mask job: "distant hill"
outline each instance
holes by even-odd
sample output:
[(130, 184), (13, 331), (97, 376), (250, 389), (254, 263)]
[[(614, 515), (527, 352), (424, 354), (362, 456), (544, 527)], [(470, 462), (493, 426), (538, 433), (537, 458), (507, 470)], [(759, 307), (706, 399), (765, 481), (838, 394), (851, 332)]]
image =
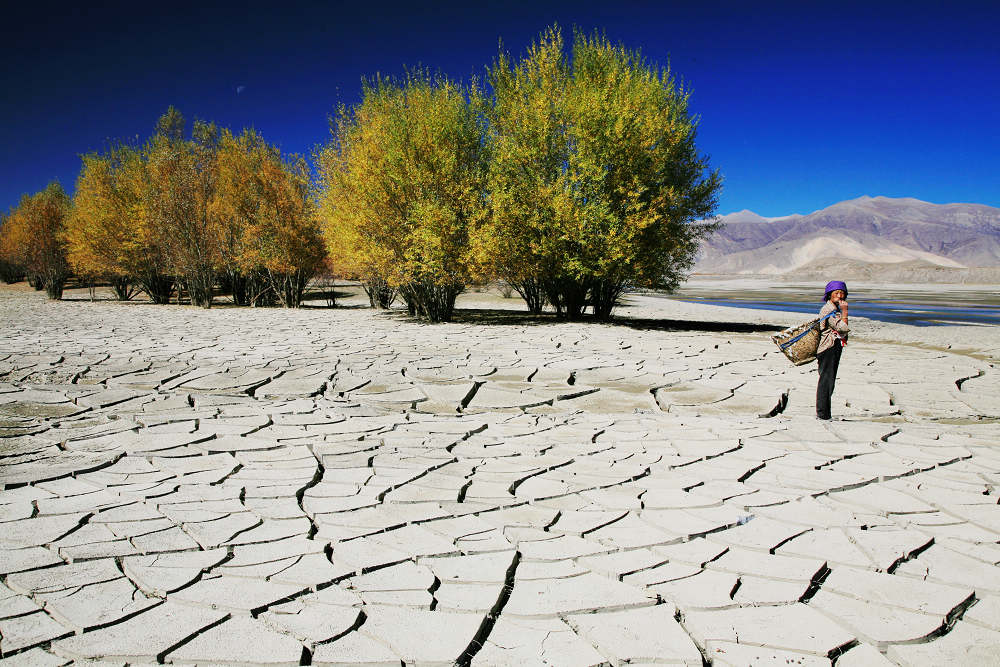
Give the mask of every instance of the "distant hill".
[(866, 197), (836, 204), (811, 214), (768, 219), (746, 210), (720, 217), (724, 226), (703, 244), (694, 272), (704, 274), (744, 274), (785, 275), (792, 273), (806, 275), (836, 267), (859, 278), (882, 279), (896, 275), (916, 280), (972, 282), (994, 282), (1000, 272), (1000, 209), (976, 204), (933, 204), (910, 198)]

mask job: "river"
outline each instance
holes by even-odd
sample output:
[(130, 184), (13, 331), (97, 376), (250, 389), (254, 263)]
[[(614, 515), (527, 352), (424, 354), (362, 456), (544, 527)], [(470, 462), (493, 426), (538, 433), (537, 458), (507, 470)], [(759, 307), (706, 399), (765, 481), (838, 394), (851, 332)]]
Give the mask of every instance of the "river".
[[(861, 284), (853, 287), (849, 284), (850, 314), (876, 320), (922, 326), (973, 325), (1000, 326), (1000, 290), (997, 286), (943, 285), (883, 285)], [(723, 306), (816, 314), (821, 306), (822, 285), (781, 283), (756, 279), (738, 280), (715, 280), (702, 278), (689, 281), (671, 295), (655, 294), (665, 298)]]

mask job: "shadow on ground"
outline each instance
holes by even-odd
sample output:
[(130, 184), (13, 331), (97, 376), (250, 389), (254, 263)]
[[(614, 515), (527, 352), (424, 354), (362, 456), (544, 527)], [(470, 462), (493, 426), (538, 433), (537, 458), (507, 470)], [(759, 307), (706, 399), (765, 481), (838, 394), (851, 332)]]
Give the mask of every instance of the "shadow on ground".
[[(618, 317), (609, 322), (602, 322), (591, 316), (584, 316), (579, 322), (623, 326), (639, 330), (734, 332), (743, 333), (774, 332), (784, 330), (783, 326), (764, 324), (667, 319)], [(559, 324), (567, 322), (551, 313), (536, 315), (517, 310), (491, 309), (456, 309), (452, 321), (456, 323), (471, 324), (531, 326)]]

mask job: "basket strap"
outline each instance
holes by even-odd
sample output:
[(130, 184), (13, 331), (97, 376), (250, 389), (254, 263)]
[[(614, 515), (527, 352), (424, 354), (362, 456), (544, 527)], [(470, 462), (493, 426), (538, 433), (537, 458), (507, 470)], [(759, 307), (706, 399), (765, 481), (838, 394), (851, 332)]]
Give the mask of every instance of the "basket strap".
[[(791, 339), (779, 345), (779, 349), (783, 351), (804, 337), (813, 327), (809, 327)], [(839, 313), (839, 310), (835, 310), (820, 319), (817, 324), (821, 323), (832, 316)]]

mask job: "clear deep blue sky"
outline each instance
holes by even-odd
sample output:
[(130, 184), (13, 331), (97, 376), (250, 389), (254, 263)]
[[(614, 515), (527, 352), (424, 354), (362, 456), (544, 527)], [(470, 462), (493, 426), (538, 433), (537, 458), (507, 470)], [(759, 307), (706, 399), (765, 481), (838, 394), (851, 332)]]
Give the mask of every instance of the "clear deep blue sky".
[(0, 37), (0, 64), (4, 93), (0, 100), (0, 209), (9, 209), (23, 193), (36, 191), (55, 178), (72, 192), (81, 153), (104, 148), (109, 138), (147, 137), (157, 117), (172, 103), (185, 114), (237, 129), (252, 125), (286, 151), (305, 153), (329, 136), (327, 119), (338, 102), (356, 103), (363, 75), (402, 73), (405, 66), (422, 65), (465, 79), (481, 74), (497, 53), (498, 39), (516, 56), (548, 25), (557, 22), (568, 36), (573, 26), (603, 29), (609, 38), (642, 50), (647, 59), (671, 66), (693, 89), (691, 109), (701, 117), (699, 147), (725, 175), (719, 214), (747, 208), (768, 216), (810, 212), (861, 195), (909, 196), (937, 203), (972, 202), (1000, 206), (1000, 56), (1000, 2), (810, 2), (542, 2), (285, 2), (219, 7), (178, 3), (109, 3), (95, 10), (36, 2), (5, 10)]

